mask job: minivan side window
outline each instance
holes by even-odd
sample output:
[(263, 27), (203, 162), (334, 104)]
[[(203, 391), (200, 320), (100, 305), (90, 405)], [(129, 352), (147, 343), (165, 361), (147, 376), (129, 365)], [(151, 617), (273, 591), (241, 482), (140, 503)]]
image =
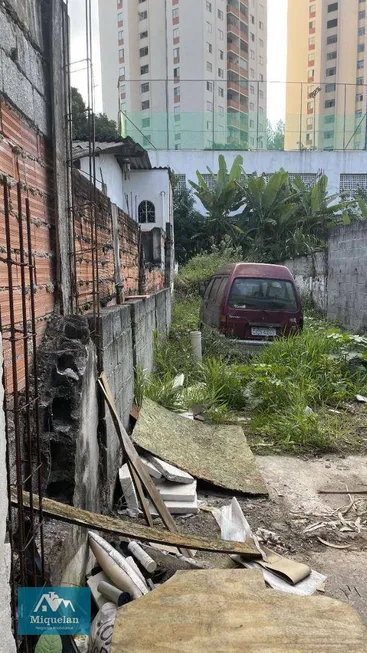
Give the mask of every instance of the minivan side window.
[(209, 295), (213, 286), (214, 281), (212, 278), (208, 283), (208, 284), (205, 291), (203, 299), (208, 301)]
[(218, 301), (215, 303), (220, 304), (222, 301), (224, 296), (228, 281), (228, 277), (224, 277), (221, 282), (220, 287), (219, 287), (216, 299)]
[(216, 278), (214, 281), (213, 285), (210, 292), (209, 299), (210, 302), (214, 302), (216, 299), (219, 288), (221, 284), (222, 278)]

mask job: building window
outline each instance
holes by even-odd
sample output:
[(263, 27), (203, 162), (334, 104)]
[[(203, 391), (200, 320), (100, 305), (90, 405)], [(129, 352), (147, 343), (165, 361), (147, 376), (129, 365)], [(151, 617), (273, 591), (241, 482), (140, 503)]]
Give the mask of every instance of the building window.
[(260, 82), (264, 82), (264, 76), (261, 72), (259, 75), (259, 80)]
[(220, 29), (218, 29), (218, 32), (219, 40), (224, 40), (224, 31)]
[(179, 59), (180, 55), (180, 48), (174, 48), (173, 51), (173, 55), (174, 59)]
[(325, 87), (325, 92), (335, 92), (336, 88), (336, 84), (334, 83), (330, 83), (332, 84), (326, 84)]
[(122, 60), (124, 59), (124, 49), (120, 49), (119, 52), (119, 59)]
[(120, 43), (124, 41), (124, 30), (119, 30), (118, 35), (118, 40)]
[(255, 42), (255, 35), (254, 33), (250, 33), (250, 37), (252, 42)]
[(356, 84), (359, 85), (364, 85), (364, 77), (358, 77), (356, 81)]
[(173, 69), (173, 74), (174, 80), (176, 80), (180, 79), (180, 67), (179, 69), (178, 67)]
[(253, 95), (255, 91), (254, 86), (252, 85), (250, 85), (250, 93)]
[(144, 12), (139, 12), (139, 21), (143, 21), (143, 20), (147, 19), (148, 14), (147, 11), (142, 11)]
[(364, 68), (364, 60), (362, 59), (363, 60), (358, 60), (357, 63), (357, 69), (361, 69)]
[(223, 69), (219, 68), (218, 69), (218, 77), (220, 78), (224, 78), (224, 73)]
[(222, 60), (224, 60), (224, 52), (221, 50), (219, 50), (219, 58)]
[(138, 213), (138, 220), (140, 224), (145, 224), (149, 223), (150, 224), (155, 223), (155, 208), (154, 204), (150, 201), (144, 201), (139, 204)]
[(212, 10), (212, 3), (207, 0), (206, 2), (206, 6), (207, 12), (208, 10), (211, 14)]
[(213, 111), (213, 103), (209, 101), (207, 101), (206, 107), (207, 105), (207, 110), (211, 112)]
[(125, 77), (125, 68), (124, 66), (119, 68), (119, 74), (120, 78)]
[(365, 51), (365, 44), (363, 43), (359, 44), (358, 45), (358, 52), (361, 53)]
[(220, 115), (224, 115), (224, 107), (222, 106), (218, 106), (218, 112)]
[(259, 39), (259, 44), (262, 49), (264, 47), (264, 43), (263, 39)]
[(181, 138), (181, 133), (176, 133), (175, 136), (175, 140), (180, 140)]
[(261, 21), (259, 21), (259, 29), (262, 30), (264, 29), (264, 23)]
[(176, 28), (174, 29), (173, 30), (173, 39), (175, 39), (179, 38), (179, 30), (180, 29)]
[(338, 9), (338, 2), (334, 2), (334, 3), (328, 5), (328, 13), (339, 10)]
[(207, 71), (212, 72), (213, 67), (211, 62), (207, 62), (206, 65), (206, 67)]
[(180, 95), (180, 86), (176, 86), (175, 88), (174, 86), (174, 95), (175, 97), (179, 97)]
[(365, 27), (360, 27), (358, 30), (358, 35), (360, 36), (364, 36), (365, 34)]
[(336, 34), (327, 37), (327, 45), (333, 44), (338, 42), (338, 36)]
[(313, 4), (309, 6), (309, 14), (312, 15), (316, 12), (316, 6), (317, 5)]
[(309, 28), (310, 32), (311, 30), (315, 30), (316, 26), (316, 22), (314, 21), (310, 21), (309, 24)]
[(174, 187), (175, 192), (181, 192), (185, 190), (186, 190), (186, 174), (175, 174), (174, 176), (175, 180)]
[(207, 31), (208, 33), (212, 33), (212, 25), (211, 23), (207, 21)]
[(222, 87), (218, 87), (218, 94), (220, 97), (224, 97), (224, 89)]
[(221, 20), (225, 19), (224, 18), (224, 14), (222, 10), (218, 9), (218, 18)]
[(251, 60), (255, 60), (255, 54), (254, 50), (250, 50), (250, 56)]
[(259, 98), (262, 99), (264, 98), (264, 93), (261, 89), (259, 92)]
[(356, 119), (361, 118), (363, 114), (362, 109), (358, 109), (360, 110), (356, 110), (355, 113)]
[(212, 53), (213, 47), (211, 43), (207, 42), (207, 49), (209, 53)]
[(366, 13), (363, 9), (363, 11), (359, 11), (358, 17), (359, 15), (359, 20), (361, 20), (365, 18)]
[(255, 16), (253, 15), (251, 15), (251, 23), (254, 24), (255, 24)]
[(313, 111), (313, 104), (315, 103), (311, 102), (307, 102), (307, 110), (311, 112)]
[(315, 58), (315, 54), (313, 53), (312, 53), (308, 55), (308, 63), (309, 61), (308, 65), (314, 65)]
[(326, 69), (326, 76), (332, 76), (336, 75), (336, 67), (334, 67)]
[(325, 131), (324, 134), (324, 138), (325, 140), (329, 140), (334, 138), (334, 130), (330, 131)]
[(331, 108), (335, 107), (335, 99), (331, 99), (333, 100), (326, 100), (325, 103), (325, 108)]
[(337, 27), (338, 23), (338, 19), (332, 19), (327, 22), (327, 27), (328, 29), (332, 28)]
[(367, 174), (340, 174), (340, 192), (342, 193), (347, 191), (350, 196), (354, 196), (359, 188), (367, 189)]
[(313, 118), (307, 118), (306, 125), (306, 126), (308, 130), (313, 128)]
[(144, 31), (140, 33), (140, 38), (141, 40), (148, 37), (148, 31)]
[(362, 102), (364, 99), (364, 95), (362, 94), (357, 94), (356, 97), (356, 101), (358, 102)]
[(326, 115), (324, 120), (325, 124), (335, 123), (335, 114), (329, 114), (331, 115)]
[(141, 76), (142, 75), (149, 73), (149, 65), (147, 64), (143, 66), (140, 69)]
[(250, 127), (252, 130), (255, 126), (255, 121), (251, 119), (249, 125), (250, 123)]
[(206, 87), (207, 91), (212, 92), (213, 90), (213, 82), (209, 81), (206, 82)]
[(144, 93), (149, 91), (149, 82), (145, 82), (141, 84), (141, 92)]
[(207, 130), (212, 130), (213, 124), (211, 121), (207, 121), (206, 124)]
[(250, 75), (253, 80), (255, 77), (255, 73), (254, 69), (251, 68), (250, 71)]
[(180, 113), (180, 105), (176, 105), (175, 107), (174, 105), (174, 112), (176, 115)]
[(178, 18), (179, 18), (179, 10), (178, 8), (174, 8), (172, 11), (172, 17), (173, 19)]
[(255, 110), (255, 106), (253, 102), (250, 102), (249, 109), (250, 107), (250, 111), (254, 111)]
[(148, 100), (146, 100), (142, 102), (141, 105), (142, 110), (145, 110), (150, 108), (150, 101)]
[(142, 128), (149, 128), (150, 126), (150, 118), (146, 118), (142, 119)]
[(264, 65), (264, 59), (260, 54), (259, 56), (259, 63), (260, 65)]
[(148, 46), (142, 48), (140, 48), (139, 53), (140, 57), (142, 57), (147, 56), (149, 51)]
[(337, 51), (335, 51), (327, 53), (327, 60), (335, 60), (337, 57)]
[(117, 19), (119, 23), (123, 21), (123, 14), (122, 12), (118, 13), (117, 18)]

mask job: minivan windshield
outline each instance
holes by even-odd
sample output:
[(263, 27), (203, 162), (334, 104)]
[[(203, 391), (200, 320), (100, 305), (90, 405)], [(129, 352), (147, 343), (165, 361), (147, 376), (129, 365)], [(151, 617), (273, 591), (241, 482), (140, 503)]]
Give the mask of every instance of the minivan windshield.
[(290, 281), (275, 279), (251, 278), (238, 278), (234, 280), (230, 293), (229, 300), (229, 307), (234, 308), (243, 309), (248, 308), (260, 310), (264, 309), (269, 310), (280, 310), (297, 311), (297, 299), (295, 289), (293, 285)]

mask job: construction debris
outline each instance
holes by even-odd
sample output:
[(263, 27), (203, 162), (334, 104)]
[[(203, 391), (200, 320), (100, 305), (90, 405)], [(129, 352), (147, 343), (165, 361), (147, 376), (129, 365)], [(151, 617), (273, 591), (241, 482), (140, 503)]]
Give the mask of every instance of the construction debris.
[(184, 484), (191, 484), (194, 480), (193, 476), (179, 468), (164, 461), (157, 457), (153, 456), (152, 455), (151, 460), (154, 465), (161, 473), (166, 479), (172, 482)]
[(132, 541), (128, 545), (128, 549), (149, 573), (153, 573), (156, 570), (157, 566), (156, 562), (151, 558), (137, 542)]
[(350, 544), (346, 544), (342, 545), (332, 543), (325, 540), (320, 537), (317, 537), (318, 541), (326, 546), (337, 549), (346, 549), (350, 547)]
[(267, 496), (268, 493), (251, 450), (247, 443), (243, 430), (240, 426), (209, 425), (186, 419), (163, 408), (148, 399), (144, 399), (140, 414), (132, 435), (133, 440), (137, 445), (168, 463), (175, 465), (197, 479), (202, 479), (216, 486), (233, 490), (241, 493)]
[(139, 511), (139, 503), (136, 492), (129, 469), (127, 464), (124, 464), (119, 471), (119, 478), (124, 498), (128, 508), (133, 511)]
[(367, 652), (367, 631), (356, 611), (349, 605), (324, 596), (310, 597), (300, 597), (279, 593), (266, 588), (261, 574), (255, 571), (213, 569), (190, 572), (178, 572), (170, 579), (141, 600), (125, 605), (117, 612), (112, 640), (112, 653), (123, 651), (134, 653), (145, 651), (159, 652), (166, 645), (172, 651), (188, 651), (204, 653), (212, 653), (219, 650), (234, 653), (241, 651), (271, 651), (275, 653), (310, 651), (319, 651), (323, 653), (344, 653), (348, 651)]
[(123, 591), (129, 592), (133, 598), (137, 598), (142, 595), (147, 593), (148, 589), (145, 582), (143, 582), (139, 576), (122, 555), (104, 539), (95, 533), (89, 532), (89, 544), (98, 563), (109, 578), (110, 578), (114, 585)]

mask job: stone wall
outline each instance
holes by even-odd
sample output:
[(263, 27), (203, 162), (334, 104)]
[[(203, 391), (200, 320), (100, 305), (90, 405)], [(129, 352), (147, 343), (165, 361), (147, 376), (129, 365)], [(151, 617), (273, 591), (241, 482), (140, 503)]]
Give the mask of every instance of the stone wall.
[(284, 265), (289, 268), (295, 279), (297, 285), (303, 298), (308, 299), (319, 309), (326, 314), (327, 307), (327, 252), (318, 252), (311, 256), (285, 261)]
[(367, 222), (361, 222), (351, 225), (335, 228), (330, 231), (328, 253), (328, 305), (327, 312), (328, 318), (339, 323), (348, 328), (358, 331), (367, 329)]

